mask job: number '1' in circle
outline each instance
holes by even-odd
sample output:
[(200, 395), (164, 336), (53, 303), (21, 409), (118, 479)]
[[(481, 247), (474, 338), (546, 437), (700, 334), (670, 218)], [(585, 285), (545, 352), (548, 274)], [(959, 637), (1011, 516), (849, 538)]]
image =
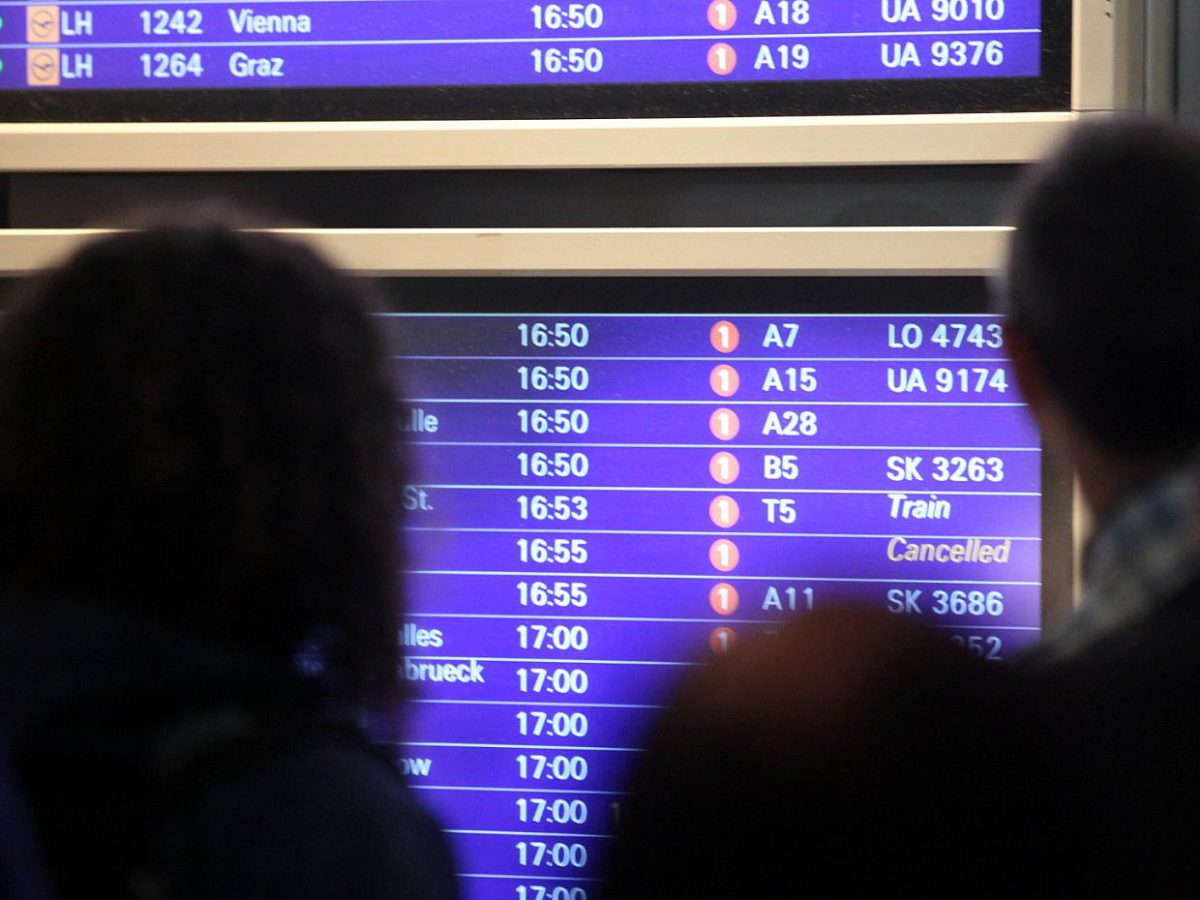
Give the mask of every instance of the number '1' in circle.
[(736, 633), (728, 627), (723, 626), (715, 629), (711, 632), (709, 640), (710, 648), (714, 654), (722, 655), (728, 653), (734, 646), (737, 640)]
[(735, 324), (726, 320), (722, 320), (713, 325), (710, 331), (710, 341), (712, 345), (718, 352), (727, 353), (733, 352), (737, 347), (740, 341), (740, 332)]
[(710, 517), (714, 524), (723, 528), (732, 528), (740, 518), (740, 509), (736, 500), (731, 496), (721, 495), (714, 498), (711, 502), (709, 508)]
[(707, 56), (708, 66), (714, 74), (725, 76), (731, 74), (737, 66), (737, 53), (733, 46), (727, 43), (718, 43), (710, 47)]
[(740, 560), (740, 555), (737, 545), (728, 539), (719, 539), (711, 545), (709, 553), (710, 562), (718, 571), (729, 572), (736, 568)]
[(740, 597), (737, 590), (733, 585), (726, 583), (719, 583), (710, 590), (709, 599), (710, 605), (715, 612), (721, 615), (731, 615), (738, 609)]
[(710, 388), (719, 396), (727, 398), (736, 394), (740, 386), (740, 377), (736, 369), (726, 364), (722, 364), (715, 367), (710, 374)]
[(710, 476), (718, 483), (724, 485), (732, 484), (738, 479), (740, 472), (740, 465), (738, 459), (733, 454), (726, 451), (720, 451), (711, 458), (709, 465)]
[(722, 407), (714, 411), (710, 417), (709, 424), (711, 433), (720, 440), (728, 441), (736, 437), (740, 429), (740, 421), (735, 411)]
[(731, 0), (712, 0), (708, 7), (707, 18), (711, 27), (719, 31), (727, 31), (735, 25), (737, 20), (737, 8)]

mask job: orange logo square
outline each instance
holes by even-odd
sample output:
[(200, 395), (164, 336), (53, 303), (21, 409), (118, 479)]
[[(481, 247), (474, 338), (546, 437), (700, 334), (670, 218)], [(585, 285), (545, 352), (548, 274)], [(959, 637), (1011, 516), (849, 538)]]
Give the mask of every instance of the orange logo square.
[(32, 49), (27, 51), (27, 81), (30, 86), (57, 86), (60, 82), (59, 49), (47, 48), (45, 49)]
[(27, 39), (29, 43), (57, 43), (60, 39), (59, 16), (59, 6), (29, 6), (27, 10)]

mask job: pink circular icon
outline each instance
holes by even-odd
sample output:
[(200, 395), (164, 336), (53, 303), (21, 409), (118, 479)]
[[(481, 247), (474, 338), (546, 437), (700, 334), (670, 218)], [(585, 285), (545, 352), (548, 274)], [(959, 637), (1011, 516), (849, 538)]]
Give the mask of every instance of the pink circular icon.
[(712, 478), (721, 485), (728, 485), (733, 483), (738, 479), (740, 472), (740, 465), (737, 457), (726, 451), (722, 451), (715, 454), (710, 460), (709, 471)]
[(740, 377), (736, 369), (729, 365), (723, 364), (715, 367), (710, 374), (710, 388), (719, 396), (728, 398), (736, 394), (740, 386)]
[(722, 42), (711, 46), (707, 55), (708, 66), (713, 73), (723, 76), (731, 74), (737, 66), (737, 54), (734, 48), (730, 44)]
[(718, 571), (729, 572), (736, 568), (740, 560), (740, 555), (737, 545), (728, 539), (719, 539), (711, 545), (709, 553), (710, 562)]
[(710, 648), (714, 654), (723, 655), (732, 650), (735, 645), (737, 640), (736, 634), (732, 629), (722, 626), (715, 629), (710, 633), (709, 644)]
[(710, 517), (714, 524), (723, 528), (731, 528), (737, 523), (740, 517), (740, 509), (736, 500), (732, 497), (725, 495), (716, 496), (710, 503), (709, 510)]
[(711, 414), (709, 422), (711, 433), (720, 440), (728, 441), (736, 437), (740, 429), (740, 421), (737, 415), (733, 410), (723, 407), (716, 410)]
[(719, 31), (729, 31), (737, 22), (737, 8), (731, 0), (712, 0), (708, 7), (707, 18), (711, 27)]
[(739, 593), (733, 585), (726, 583), (720, 583), (712, 587), (709, 594), (710, 605), (714, 611), (720, 615), (732, 615), (738, 608), (740, 601)]
[(710, 340), (712, 345), (718, 352), (727, 353), (733, 352), (737, 347), (740, 341), (740, 333), (738, 327), (730, 321), (722, 320), (713, 325), (710, 331)]

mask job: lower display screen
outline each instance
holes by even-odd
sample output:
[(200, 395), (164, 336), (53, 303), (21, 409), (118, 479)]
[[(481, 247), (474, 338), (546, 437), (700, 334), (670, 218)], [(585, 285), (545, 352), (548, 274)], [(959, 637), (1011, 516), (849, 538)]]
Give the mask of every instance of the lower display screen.
[(798, 612), (853, 601), (924, 620), (985, 659), (1004, 659), (1037, 641), (1042, 624), (1042, 452), (1004, 356), (999, 320), (987, 315), (741, 314), (403, 313), (386, 318), (407, 398), (403, 428), (414, 450), (410, 484), (405, 487), (408, 615), (400, 638), (416, 700), (402, 737), (376, 722), (376, 738), (391, 742), (410, 783), (450, 833), (466, 897), (583, 900), (597, 895), (595, 879), (623, 799), (623, 787), (647, 729), (677, 681), (702, 660)]

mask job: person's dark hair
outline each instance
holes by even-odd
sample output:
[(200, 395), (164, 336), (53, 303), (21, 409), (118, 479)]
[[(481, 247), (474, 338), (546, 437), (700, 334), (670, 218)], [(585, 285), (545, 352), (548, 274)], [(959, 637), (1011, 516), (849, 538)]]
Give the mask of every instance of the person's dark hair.
[[(660, 900), (743, 897), (997, 896), (1023, 874), (1017, 852), (1006, 838), (1030, 833), (1028, 820), (1017, 824), (1006, 794), (1006, 734), (993, 705), (993, 671), (946, 640), (900, 617), (862, 609), (832, 607), (783, 626), (777, 634), (743, 642), (730, 654), (690, 675), (656, 726), (632, 779), (607, 867), (607, 900)], [(1002, 870), (991, 864), (1005, 852), (1011, 856)]]
[(28, 598), (56, 590), (136, 610), (185, 629), (289, 658), (309, 642), (320, 644), (355, 696), (390, 692), (396, 686), (397, 522), (402, 464), (396, 442), (397, 402), (383, 342), (368, 314), (373, 302), (365, 288), (338, 273), (308, 249), (268, 234), (237, 231), (198, 214), (195, 221), (115, 234), (86, 245), (56, 270), (34, 281), (0, 322), (0, 580)]
[(1014, 216), (1017, 229), (1006, 273), (1005, 310), (1012, 322), (1027, 334), (1046, 377), (1083, 428), (1103, 445), (1133, 457), (1183, 455), (1200, 444), (1200, 417), (1185, 411), (1200, 409), (1200, 169), (1200, 138), (1168, 123), (1126, 117), (1080, 127), (1050, 160), (1034, 169), (1019, 194)]

